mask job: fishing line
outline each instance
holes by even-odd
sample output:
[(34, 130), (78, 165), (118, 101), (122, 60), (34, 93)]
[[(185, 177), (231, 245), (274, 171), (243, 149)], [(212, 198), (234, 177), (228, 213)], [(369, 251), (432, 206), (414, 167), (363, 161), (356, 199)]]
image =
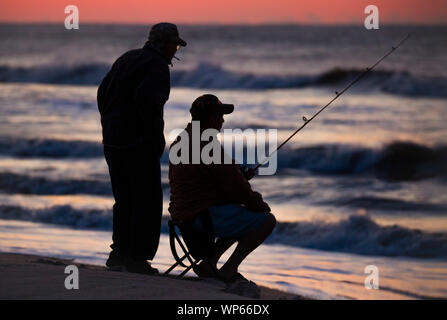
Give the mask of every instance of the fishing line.
[(378, 65), (382, 61), (392, 53), (404, 43), (408, 39), (410, 35), (409, 34), (404, 38), (394, 47), (369, 68), (368, 66), (364, 72), (363, 72), (352, 81), (340, 92), (335, 92), (336, 96), (331, 100), (315, 114), (309, 119), (304, 116), (302, 117), (304, 124), (300, 127), (292, 134), (271, 153), (261, 162), (254, 168), (255, 171), (261, 166), (266, 163), (269, 158), (273, 155), (291, 139), (301, 130), (317, 116), (352, 86), (361, 79)]

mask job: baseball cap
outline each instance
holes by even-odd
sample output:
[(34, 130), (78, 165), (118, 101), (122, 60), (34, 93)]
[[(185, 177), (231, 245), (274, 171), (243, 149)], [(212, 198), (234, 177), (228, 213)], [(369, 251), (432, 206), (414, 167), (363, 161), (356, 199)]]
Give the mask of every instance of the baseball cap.
[(152, 26), (151, 31), (150, 29), (148, 40), (154, 43), (162, 43), (170, 41), (174, 42), (178, 45), (185, 46), (187, 45), (186, 41), (185, 41), (179, 37), (179, 33), (176, 25), (175, 24), (163, 22), (164, 23), (158, 23)]
[(231, 114), (234, 110), (234, 104), (223, 104), (215, 95), (209, 94), (205, 94), (195, 99), (191, 107), (190, 112), (194, 120), (195, 119), (202, 119), (208, 116), (216, 114)]

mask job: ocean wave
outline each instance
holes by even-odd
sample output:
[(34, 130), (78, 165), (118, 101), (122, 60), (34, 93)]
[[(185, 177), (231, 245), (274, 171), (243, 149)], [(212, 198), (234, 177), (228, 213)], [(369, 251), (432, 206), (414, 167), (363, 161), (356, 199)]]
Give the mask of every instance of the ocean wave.
[[(299, 169), (321, 174), (359, 174), (370, 173), (376, 175), (379, 179), (400, 181), (411, 180), (416, 180), (433, 177), (447, 177), (447, 146), (431, 147), (410, 142), (395, 141), (380, 148), (369, 148), (355, 145), (341, 144), (327, 144), (310, 146), (293, 149), (287, 147), (281, 150), (278, 156), (278, 168), (280, 174), (282, 169)], [(88, 158), (103, 157), (103, 149), (102, 144), (88, 141), (78, 141), (46, 139), (24, 139), (0, 137), (0, 155), (4, 155), (22, 158)], [(162, 163), (167, 163), (169, 159), (166, 151), (161, 158)]]
[(48, 179), (44, 177), (37, 177), (7, 172), (0, 172), (0, 191), (4, 193), (11, 194), (17, 193), (22, 194), (53, 195), (81, 194), (102, 195), (112, 196), (112, 191), (110, 181), (86, 180), (69, 179), (63, 180), (58, 180)]
[(350, 196), (337, 199), (333, 199), (319, 202), (316, 204), (324, 205), (339, 206), (344, 206), (356, 208), (366, 208), (369, 210), (380, 210), (382, 213), (388, 211), (399, 211), (404, 212), (410, 215), (412, 211), (417, 213), (421, 212), (433, 214), (446, 215), (447, 213), (447, 205), (443, 204), (432, 203), (412, 201), (408, 201), (400, 199), (396, 199), (372, 196), (348, 197)]
[[(220, 66), (207, 63), (202, 63), (192, 70), (175, 70), (171, 72), (171, 84), (176, 87), (187, 87), (209, 89), (271, 89), (334, 86), (343, 86), (360, 74), (364, 70), (345, 68), (335, 68), (316, 75), (259, 75), (248, 73), (241, 73), (226, 70)], [(52, 65), (29, 67), (14, 67), (6, 65), (0, 66), (0, 82), (35, 82), (40, 83), (63, 84), (98, 85), (111, 67), (105, 64), (82, 64), (70, 66), (56, 66)], [(388, 93), (412, 96), (447, 97), (447, 79), (442, 77), (415, 76), (406, 71), (373, 70), (361, 83), (355, 86), (362, 90), (378, 89)]]
[(19, 220), (53, 224), (67, 226), (74, 228), (87, 229), (110, 230), (112, 229), (112, 215), (111, 211), (94, 209), (76, 209), (68, 205), (55, 206), (44, 209), (32, 209), (15, 206), (10, 206), (2, 205), (0, 208), (0, 218), (7, 220)]
[(326, 223), (322, 221), (317, 221), (290, 223), (279, 223), (270, 237), (268, 242), (328, 251), (343, 252), (367, 255), (390, 256), (405, 256), (423, 258), (447, 258), (447, 233), (429, 233), (396, 225), (390, 226), (380, 226), (369, 217), (365, 215), (353, 215), (346, 219), (332, 223)]
[(65, 66), (58, 66), (48, 65), (28, 67), (13, 67), (6, 65), (0, 66), (0, 82), (50, 83), (51, 84), (68, 84), (91, 85), (96, 85), (100, 83), (102, 79), (109, 70), (110, 66), (103, 64), (81, 64), (83, 65)]
[[(0, 172), (0, 192), (7, 194), (24, 194), (47, 195), (73, 195), (78, 194), (97, 195), (112, 196), (112, 188), (109, 179), (105, 180), (101, 179), (52, 179), (41, 176), (32, 176), (8, 172)], [(166, 189), (169, 187), (168, 182), (162, 182), (162, 188)]]
[(0, 137), (0, 154), (23, 158), (33, 158), (37, 157), (42, 158), (82, 158), (103, 157), (103, 146), (99, 143), (87, 141), (67, 140), (45, 139), (32, 139), (12, 138)]
[(374, 174), (381, 179), (395, 181), (418, 180), (433, 177), (447, 177), (447, 146), (430, 147), (410, 142), (393, 142), (380, 149), (368, 148), (359, 146), (338, 144), (322, 145), (282, 150), (278, 158), (278, 167), (281, 169), (300, 169), (322, 174), (355, 174), (370, 173)]
[[(271, 236), (267, 239), (267, 243), (337, 252), (342, 252), (366, 255), (393, 256), (404, 256), (422, 258), (447, 258), (447, 233), (431, 233), (402, 227), (397, 225), (391, 226), (380, 226), (367, 216), (354, 215), (335, 223), (328, 223), (318, 220), (306, 222), (279, 222)], [(8, 206), (2, 205), (0, 209), (0, 219), (21, 220), (62, 225), (74, 228), (87, 229), (112, 230), (112, 214), (110, 210), (88, 209), (76, 209), (68, 205), (58, 206), (42, 209), (32, 209), (15, 206)], [(163, 233), (168, 234), (167, 217), (163, 217), (162, 228)]]

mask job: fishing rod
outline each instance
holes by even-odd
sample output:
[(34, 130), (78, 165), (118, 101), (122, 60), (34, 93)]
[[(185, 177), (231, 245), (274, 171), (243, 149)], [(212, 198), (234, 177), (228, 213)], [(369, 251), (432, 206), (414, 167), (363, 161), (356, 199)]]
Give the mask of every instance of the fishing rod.
[(300, 127), (292, 134), (271, 153), (261, 162), (252, 170), (256, 171), (261, 166), (266, 163), (266, 161), (282, 147), (290, 140), (301, 130), (317, 116), (352, 86), (356, 83), (372, 70), (383, 60), (396, 50), (398, 48), (409, 38), (410, 34), (409, 34), (404, 38), (394, 47), (382, 57), (374, 64), (371, 67), (367, 67), (365, 71), (363, 72), (352, 81), (340, 92), (335, 92), (336, 96), (331, 100), (308, 120), (304, 115), (302, 118), (304, 122), (302, 126)]

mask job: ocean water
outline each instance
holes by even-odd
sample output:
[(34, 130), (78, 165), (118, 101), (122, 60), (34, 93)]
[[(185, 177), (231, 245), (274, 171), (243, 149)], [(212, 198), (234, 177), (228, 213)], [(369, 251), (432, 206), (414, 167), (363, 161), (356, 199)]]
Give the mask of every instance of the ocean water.
[[(255, 177), (251, 185), (265, 197), (278, 221), (275, 231), (241, 266), (241, 271), (253, 280), (265, 285), (319, 298), (402, 299), (447, 297), (447, 128), (447, 27), (385, 26), (378, 31), (367, 31), (363, 27), (297, 26), (180, 26), (180, 32), (189, 44), (180, 51), (171, 71), (172, 94), (165, 108), (165, 134), (169, 141), (171, 131), (186, 127), (191, 102), (202, 93), (212, 93), (237, 106), (235, 112), (225, 117), (224, 128), (277, 129), (279, 144), (302, 123), (302, 116), (310, 117), (367, 66), (371, 65), (407, 34), (411, 34), (409, 40), (374, 71), (314, 120), (277, 154), (278, 169), (275, 175)], [(96, 87), (114, 60), (125, 51), (143, 45), (147, 30), (144, 26), (90, 25), (71, 32), (58, 25), (0, 25), (0, 250), (55, 255), (103, 265), (109, 249), (112, 223), (111, 208), (113, 202), (107, 169), (102, 153), (99, 116), (96, 105)], [(167, 157), (166, 153), (161, 161), (164, 193), (164, 216), (161, 242), (155, 263), (161, 269), (167, 269), (173, 259), (170, 255), (166, 225), (169, 190), (167, 178)], [(380, 290), (369, 290), (364, 287), (366, 265), (376, 265), (379, 270)]]

